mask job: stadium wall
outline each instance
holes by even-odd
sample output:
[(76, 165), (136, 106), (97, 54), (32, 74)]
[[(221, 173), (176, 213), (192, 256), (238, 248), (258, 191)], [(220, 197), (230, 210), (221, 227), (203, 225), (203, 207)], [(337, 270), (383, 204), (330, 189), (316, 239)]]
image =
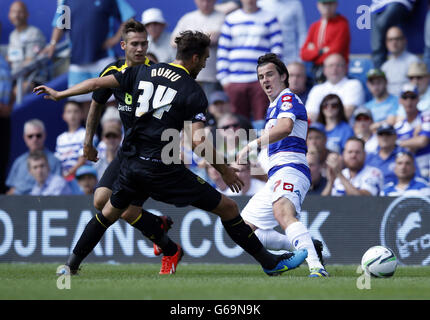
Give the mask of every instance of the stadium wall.
[[(418, 197), (409, 198), (375, 197), (330, 197), (308, 196), (304, 202), (301, 220), (309, 229), (313, 237), (322, 240), (325, 248), (323, 253), (327, 264), (359, 264), (363, 254), (369, 247), (382, 244), (391, 248), (403, 265), (430, 265), (430, 198)], [(53, 262), (64, 263), (78, 239), (87, 223), (95, 213), (92, 204), (92, 196), (74, 196), (62, 197), (0, 196), (0, 262)], [(175, 222), (169, 234), (172, 239), (181, 244), (185, 252), (183, 261), (189, 263), (256, 263), (246, 253), (232, 242), (224, 230), (219, 217), (191, 207), (179, 208), (150, 200), (145, 205), (152, 213), (170, 215)], [(143, 238), (139, 232), (123, 221), (119, 221), (108, 229), (101, 242), (87, 258), (85, 262), (158, 263), (160, 258), (154, 256), (151, 242)], [(250, 197), (235, 197), (239, 207), (243, 208)]]

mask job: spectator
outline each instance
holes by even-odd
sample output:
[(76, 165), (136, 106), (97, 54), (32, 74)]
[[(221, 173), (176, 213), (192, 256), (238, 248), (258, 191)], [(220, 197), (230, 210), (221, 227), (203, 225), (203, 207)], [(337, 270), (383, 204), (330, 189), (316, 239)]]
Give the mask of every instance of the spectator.
[(374, 121), (373, 128), (376, 129), (380, 125), (385, 122), (394, 125), (399, 108), (398, 103), (398, 98), (395, 96), (388, 93), (387, 88), (387, 80), (385, 74), (382, 70), (378, 69), (371, 69), (367, 74), (367, 86), (372, 95), (373, 99), (367, 102), (364, 106), (371, 111), (373, 120)]
[(247, 130), (243, 128), (239, 118), (236, 114), (228, 113), (222, 116), (217, 123), (217, 133), (216, 142), (222, 142), (222, 144), (217, 143), (216, 147), (221, 155), (222, 153), (227, 159), (232, 160), (232, 162), (236, 160), (236, 155), (248, 142)]
[(51, 174), (61, 175), (61, 163), (55, 156), (55, 155), (45, 148), (44, 144), (46, 139), (46, 133), (44, 123), (37, 119), (33, 119), (26, 122), (24, 125), (23, 135), (24, 141), (28, 149), (28, 151), (17, 158), (13, 163), (6, 181), (6, 184), (9, 189), (7, 193), (9, 195), (22, 195), (29, 194), (36, 182), (29, 172), (28, 169), (27, 159), (30, 153), (39, 150), (44, 151), (48, 161)]
[(333, 54), (324, 59), (324, 74), (327, 79), (324, 83), (320, 84), (314, 86), (309, 93), (306, 104), (306, 108), (309, 116), (312, 121), (315, 121), (318, 115), (321, 102), (327, 94), (337, 94), (341, 99), (345, 109), (346, 118), (349, 119), (356, 107), (364, 104), (365, 100), (365, 93), (360, 81), (356, 79), (347, 79), (347, 66), (344, 58), (339, 54)]
[(231, 113), (231, 108), (228, 97), (223, 91), (214, 91), (209, 97), (209, 101), (208, 112), (206, 116), (207, 124), (209, 126), (212, 128), (216, 128), (217, 122), (223, 115), (227, 113)]
[[(377, 168), (365, 165), (365, 160), (366, 156), (364, 148), (364, 142), (360, 139), (352, 136), (346, 143), (342, 156), (335, 153), (329, 154), (327, 161), (327, 186), (321, 194), (325, 196), (330, 195), (335, 196), (350, 195), (377, 196), (383, 188), (383, 176), (380, 170)], [(346, 167), (342, 170), (342, 164)]]
[[(122, 124), (119, 112), (117, 108), (112, 106), (108, 107), (107, 107), (101, 118), (100, 123), (102, 128), (107, 123), (117, 123), (121, 125), (122, 127)], [(97, 147), (98, 157), (101, 158), (105, 157), (106, 149), (106, 145), (104, 140), (103, 139), (98, 143)]]
[(280, 55), (283, 49), (281, 28), (276, 18), (269, 12), (258, 8), (256, 4), (256, 0), (241, 0), (243, 7), (226, 16), (225, 21), (222, 27), (217, 54), (217, 77), (229, 97), (232, 107), (233, 113), (240, 114), (253, 120), (253, 124), (256, 129), (263, 129), (265, 122), (265, 114), (269, 101), (261, 88), (257, 78), (256, 68), (258, 57), (265, 53), (270, 52)]
[(372, 0), (371, 9), (371, 40), (372, 58), (375, 68), (380, 68), (387, 58), (386, 33), (390, 27), (403, 23), (412, 11), (415, 0)]
[(241, 7), (241, 1), (239, 0), (219, 0), (217, 4), (215, 6), (216, 10), (223, 13), (225, 15), (226, 15), (236, 10)]
[(122, 135), (122, 126), (120, 122), (113, 120), (103, 122), (102, 136), (102, 140), (106, 146), (105, 151), (99, 158), (99, 160), (93, 165), (97, 172), (97, 177), (99, 181), (103, 175), (103, 174), (110, 163), (115, 157), (119, 149), (121, 143)]
[[(9, 35), (8, 54), (8, 61), (10, 61), (12, 73), (17, 71), (26, 65), (32, 62), (45, 46), (46, 44), (46, 39), (41, 30), (34, 26), (28, 25), (28, 12), (25, 3), (21, 1), (14, 1), (9, 8), (9, 20), (15, 28)], [(42, 83), (46, 81), (46, 77), (40, 74), (35, 79), (35, 83), (28, 83), (26, 81), (23, 85), (25, 92), (31, 91), (36, 83)]]
[(360, 107), (355, 110), (353, 117), (353, 130), (355, 136), (361, 139), (365, 142), (365, 152), (367, 153), (376, 151), (378, 143), (376, 136), (372, 130), (373, 125), (372, 114), (369, 109), (364, 107)]
[(399, 97), (402, 87), (402, 85), (408, 82), (407, 74), (410, 63), (419, 62), (419, 58), (406, 50), (407, 41), (402, 30), (398, 26), (394, 26), (389, 28), (386, 35), (386, 45), (390, 54), (390, 58), (382, 64), (381, 69), (386, 75), (388, 82), (388, 92), (393, 95)]
[(327, 183), (327, 179), (323, 175), (323, 168), (321, 163), (319, 154), (317, 153), (307, 153), (306, 157), (309, 167), (311, 175), (312, 182), (307, 195), (320, 195), (324, 189)]
[(428, 180), (430, 177), (430, 112), (421, 113), (417, 108), (418, 102), (418, 88), (408, 83), (403, 86), (399, 102), (403, 107), (406, 115), (405, 119), (398, 121), (395, 126), (398, 138), (398, 145), (405, 148), (414, 153), (417, 161), (419, 171), (424, 178)]
[(218, 45), (218, 41), (225, 16), (224, 14), (215, 10), (215, 4), (216, 0), (194, 0), (198, 9), (188, 13), (181, 17), (172, 33), (171, 40), (172, 45), (174, 45), (174, 40), (182, 31), (189, 30), (198, 30), (209, 34), (211, 39), (209, 57), (206, 61), (206, 66), (198, 75), (196, 79), (203, 89), (208, 98), (212, 92), (222, 89), (217, 79), (216, 58)]
[[(70, 87), (87, 79), (92, 78), (97, 78), (101, 70), (107, 65), (115, 60), (112, 48), (120, 41), (123, 23), (134, 16), (135, 12), (125, 0), (99, 0), (92, 2), (85, 0), (59, 0), (57, 10), (52, 23), (53, 30), (49, 44), (43, 51), (47, 56), (52, 57), (55, 51), (56, 45), (63, 35), (64, 29), (57, 25), (63, 18), (62, 16), (63, 10), (60, 6), (67, 5), (70, 10), (70, 22), (73, 27), (68, 30), (71, 43), (71, 53), (69, 70), (68, 75), (68, 86)], [(90, 93), (73, 97), (75, 100), (83, 103), (83, 119), (86, 119), (91, 101), (92, 95), (90, 91)], [(112, 29), (114, 20), (122, 23), (116, 32)], [(110, 33), (115, 34), (108, 39)]]
[(327, 157), (330, 152), (327, 148), (327, 138), (325, 128), (323, 124), (316, 122), (311, 123), (309, 127), (306, 141), (308, 148), (315, 147), (318, 154), (320, 158), (320, 163), (323, 168), (325, 168), (325, 164)]
[(346, 63), (348, 63), (349, 59), (350, 34), (348, 21), (345, 17), (337, 13), (338, 1), (336, 0), (318, 0), (317, 7), (321, 15), (321, 19), (310, 26), (307, 37), (303, 46), (302, 46), (300, 55), (303, 61), (313, 62), (313, 73), (315, 78), (318, 82), (322, 82), (324, 78), (322, 74), (323, 64), (327, 57), (335, 53), (341, 55)]
[(396, 156), (398, 153), (406, 151), (406, 150), (396, 145), (397, 135), (394, 127), (388, 124), (384, 124), (378, 128), (377, 135), (378, 146), (376, 151), (368, 154), (366, 160), (366, 165), (379, 168), (382, 172), (384, 177), (384, 184), (397, 181), (394, 171), (394, 164)]
[(325, 131), (327, 138), (327, 148), (333, 152), (342, 153), (345, 143), (350, 137), (354, 135), (353, 130), (348, 123), (348, 121), (345, 115), (344, 107), (340, 98), (334, 94), (328, 94), (322, 101), (319, 109), (320, 111), (316, 122), (322, 123), (325, 127)]
[(430, 75), (427, 68), (426, 64), (423, 62), (414, 62), (410, 64), (407, 75), (411, 83), (417, 87), (419, 95), (419, 99), (417, 107), (419, 111), (425, 111), (430, 109)]
[(287, 65), (300, 59), (300, 49), (305, 42), (307, 30), (305, 14), (301, 1), (297, 0), (258, 0), (257, 5), (261, 8), (270, 12), (277, 17), (278, 20), (281, 27), (283, 40), (284, 49), (282, 53), (282, 61)]
[(308, 94), (312, 86), (310, 82), (312, 81), (307, 78), (306, 72), (306, 68), (304, 64), (300, 62), (293, 62), (287, 65), (287, 69), (289, 74), (289, 89), (298, 96), (304, 105), (306, 104)]
[(394, 168), (394, 172), (397, 179), (387, 184), (386, 184), (381, 195), (386, 196), (394, 196), (398, 197), (403, 196), (430, 196), (430, 186), (428, 182), (416, 176), (415, 171), (416, 169), (414, 161), (414, 155), (408, 152), (401, 152), (396, 155)]
[(76, 179), (82, 191), (85, 195), (90, 195), (94, 194), (95, 188), (97, 184), (98, 180), (97, 179), (97, 171), (90, 165), (82, 165), (76, 172)]
[(142, 23), (145, 27), (148, 33), (148, 38), (149, 42), (148, 51), (152, 53), (156, 56), (158, 62), (162, 62), (169, 63), (175, 60), (175, 51), (170, 42), (171, 34), (166, 30), (167, 25), (164, 17), (161, 10), (157, 8), (151, 8), (146, 10), (142, 14)]
[(50, 173), (49, 163), (46, 154), (41, 150), (35, 150), (28, 155), (27, 162), (29, 172), (36, 182), (31, 191), (29, 195), (38, 196), (47, 196), (68, 195), (72, 194), (72, 191), (65, 180), (61, 175)]
[(85, 129), (81, 125), (82, 112), (80, 104), (74, 101), (69, 101), (64, 105), (63, 118), (67, 125), (68, 130), (57, 137), (56, 144), (56, 150), (55, 155), (61, 162), (63, 176), (69, 181), (73, 180), (77, 169), (84, 164), (86, 160), (83, 156), (83, 145), (85, 133)]
[[(13, 99), (11, 94), (12, 90), (12, 80), (9, 65), (0, 53), (0, 136), (2, 137), (0, 140), (0, 150), (2, 150), (0, 157), (0, 194), (4, 194), (7, 189), (5, 184), (6, 178), (6, 169), (8, 164), (10, 148), (11, 130), (11, 123), (10, 116), (13, 105)], [(0, 36), (1, 34), (1, 23), (0, 25)]]

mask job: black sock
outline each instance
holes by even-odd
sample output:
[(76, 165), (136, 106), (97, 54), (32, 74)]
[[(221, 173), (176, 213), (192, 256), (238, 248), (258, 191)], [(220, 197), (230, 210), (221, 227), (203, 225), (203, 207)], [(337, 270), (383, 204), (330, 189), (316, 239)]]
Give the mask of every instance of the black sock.
[(267, 251), (263, 246), (257, 237), (252, 230), (243, 220), (241, 216), (237, 216), (237, 217), (227, 221), (222, 221), (224, 227), (231, 238), (235, 242), (241, 247), (248, 253), (254, 257), (263, 267), (267, 269), (271, 269), (275, 267), (277, 263), (277, 259), (276, 256)]
[(174, 255), (177, 251), (177, 245), (169, 238), (167, 234), (162, 228), (162, 222), (161, 218), (145, 210), (142, 210), (142, 215), (131, 225), (141, 231), (143, 235), (157, 245), (163, 250), (163, 254), (169, 256)]
[(107, 228), (113, 224), (100, 213), (97, 213), (95, 217), (94, 217), (89, 221), (76, 245), (73, 250), (73, 254), (69, 258), (67, 264), (71, 270), (77, 270), (82, 260), (91, 252), (101, 239)]

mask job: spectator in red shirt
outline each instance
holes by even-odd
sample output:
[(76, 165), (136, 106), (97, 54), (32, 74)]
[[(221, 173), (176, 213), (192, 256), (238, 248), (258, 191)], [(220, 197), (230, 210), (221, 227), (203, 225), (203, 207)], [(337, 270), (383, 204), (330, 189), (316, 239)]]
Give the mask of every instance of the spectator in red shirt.
[(347, 64), (349, 59), (350, 34), (348, 21), (345, 17), (337, 13), (336, 12), (338, 4), (338, 0), (318, 0), (317, 7), (321, 15), (321, 19), (311, 25), (305, 42), (301, 50), (300, 54), (303, 61), (313, 62), (313, 73), (318, 82), (324, 81), (322, 70), (323, 61), (330, 55), (334, 53), (342, 54)]

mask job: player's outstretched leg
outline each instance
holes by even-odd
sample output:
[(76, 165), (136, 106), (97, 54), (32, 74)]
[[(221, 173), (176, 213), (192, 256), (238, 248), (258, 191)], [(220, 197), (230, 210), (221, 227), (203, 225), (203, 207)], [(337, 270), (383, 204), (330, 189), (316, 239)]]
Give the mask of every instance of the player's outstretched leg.
[[(161, 222), (161, 228), (167, 233), (169, 229), (170, 229), (173, 223), (173, 221), (170, 216), (160, 216)], [(163, 251), (161, 247), (154, 243), (153, 245), (154, 255), (158, 256), (163, 253)]]
[[(265, 248), (269, 250), (279, 250), (294, 251), (296, 250), (288, 238), (285, 234), (280, 233), (273, 229), (264, 229), (258, 228), (254, 231), (257, 236)], [(324, 266), (324, 262), (322, 253), (323, 249), (323, 243), (319, 240), (312, 238), (312, 241), (318, 257), (321, 264)]]
[(321, 262), (313, 241), (308, 230), (296, 217), (296, 208), (292, 201), (284, 197), (281, 197), (273, 204), (274, 216), (285, 231), (285, 233), (289, 240), (297, 250), (303, 249), (307, 249), (308, 253), (308, 256), (306, 260), (308, 264), (310, 272), (310, 277), (328, 277), (329, 275)]
[(220, 216), (224, 227), (229, 235), (235, 243), (242, 247), (245, 251), (256, 259), (261, 265), (266, 274), (279, 274), (297, 267), (299, 265), (304, 261), (307, 255), (306, 250), (303, 250), (279, 256), (271, 253), (264, 248), (262, 244), (249, 226), (243, 220), (239, 213), (237, 205), (233, 200), (223, 195), (219, 204), (212, 212)]

